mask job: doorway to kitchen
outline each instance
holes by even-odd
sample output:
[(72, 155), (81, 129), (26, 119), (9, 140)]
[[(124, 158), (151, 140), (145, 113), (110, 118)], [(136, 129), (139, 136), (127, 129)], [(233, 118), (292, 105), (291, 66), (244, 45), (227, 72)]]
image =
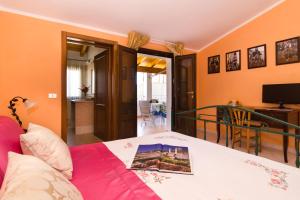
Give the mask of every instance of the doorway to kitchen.
[(63, 60), (65, 61), (64, 65), (63, 83), (64, 83), (62, 95), (63, 114), (62, 121), (62, 135), (69, 145), (77, 145), (97, 142), (98, 141), (106, 141), (109, 137), (110, 106), (109, 101), (110, 98), (109, 87), (111, 87), (110, 81), (110, 77), (112, 62), (112, 44), (103, 43), (102, 40), (70, 33), (65, 33), (65, 45), (63, 48)]

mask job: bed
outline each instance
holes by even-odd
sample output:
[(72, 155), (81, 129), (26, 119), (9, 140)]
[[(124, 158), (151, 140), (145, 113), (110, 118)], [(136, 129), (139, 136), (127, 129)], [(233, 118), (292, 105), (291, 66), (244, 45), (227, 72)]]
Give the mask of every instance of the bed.
[[(299, 199), (300, 193), (300, 172), (298, 168), (293, 167), (276, 162), (267, 159), (228, 148), (199, 139), (192, 138), (175, 132), (164, 132), (146, 136), (108, 142), (103, 143), (116, 157), (124, 163), (123, 168), (130, 163), (136, 151), (138, 144), (149, 144), (158, 143), (188, 146), (191, 152), (194, 175), (190, 175), (166, 173), (160, 173), (153, 171), (133, 171), (156, 195), (163, 199), (187, 199), (208, 200), (212, 199), (217, 200), (270, 199), (274, 200), (291, 199)], [(84, 171), (89, 171), (86, 175), (91, 186), (98, 181), (93, 165), (85, 165), (85, 167), (80, 167), (76, 164), (88, 163), (91, 159), (101, 159), (101, 155), (96, 152), (89, 154), (84, 153), (90, 148), (97, 148), (98, 144), (86, 145), (71, 148), (75, 170), (77, 172), (74, 176), (73, 183), (82, 191), (84, 196), (92, 191), (83, 191), (82, 187), (86, 190), (85, 184), (78, 181), (76, 176)], [(126, 195), (118, 197), (126, 199)]]
[[(85, 200), (114, 199), (129, 200), (166, 199), (177, 200), (175, 199), (204, 200), (221, 200), (268, 199), (277, 200), (299, 199), (300, 193), (300, 172), (298, 168), (292, 167), (260, 157), (241, 152), (199, 139), (192, 138), (175, 132), (164, 132), (146, 136), (121, 140), (70, 147), (74, 170), (72, 182), (79, 190), (82, 194)], [(192, 159), (192, 166), (194, 174), (190, 175), (166, 173), (159, 173), (155, 171), (127, 170), (126, 166), (130, 164), (139, 144), (152, 144), (157, 143), (176, 145), (188, 146)], [(20, 153), (19, 141), (18, 140), (21, 130), (15, 122), (13, 125), (12, 121), (0, 119), (0, 171), (5, 169), (6, 156), (8, 151), (14, 151)]]

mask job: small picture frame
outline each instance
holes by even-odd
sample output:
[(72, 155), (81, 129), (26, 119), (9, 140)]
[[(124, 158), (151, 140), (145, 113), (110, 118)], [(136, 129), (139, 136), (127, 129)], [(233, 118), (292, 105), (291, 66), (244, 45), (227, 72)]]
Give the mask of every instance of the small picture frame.
[(248, 53), (248, 69), (258, 68), (262, 67), (266, 67), (267, 63), (266, 58), (266, 44), (262, 44), (264, 45), (260, 45), (253, 47), (248, 48), (247, 55)]
[(286, 40), (277, 41), (275, 45), (276, 45), (276, 65), (281, 65), (295, 63), (300, 62), (300, 37), (293, 37), (295, 38), (284, 39)]
[(241, 50), (236, 50), (238, 51), (234, 51), (226, 53), (226, 72), (241, 70)]
[(214, 56), (208, 57), (208, 74), (220, 73), (220, 55), (216, 55)]

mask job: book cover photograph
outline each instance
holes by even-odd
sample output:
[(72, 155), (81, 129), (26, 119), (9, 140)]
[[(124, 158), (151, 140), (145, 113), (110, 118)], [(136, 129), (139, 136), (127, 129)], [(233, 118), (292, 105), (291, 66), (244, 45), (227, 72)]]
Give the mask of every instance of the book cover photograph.
[(148, 145), (139, 145), (136, 153), (134, 159), (130, 168), (132, 169), (155, 170), (165, 172), (170, 172), (181, 173), (192, 174), (191, 163), (190, 155), (189, 154), (188, 147), (157, 144), (152, 144)]

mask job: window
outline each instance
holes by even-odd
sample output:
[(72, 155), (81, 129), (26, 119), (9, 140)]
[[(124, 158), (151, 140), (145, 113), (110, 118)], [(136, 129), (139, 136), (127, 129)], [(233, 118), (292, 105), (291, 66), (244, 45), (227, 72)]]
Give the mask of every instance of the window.
[(141, 72), (137, 72), (137, 98), (138, 102), (140, 100), (147, 100), (147, 73)]
[(94, 69), (91, 69), (91, 85), (90, 83), (91, 87), (91, 94), (94, 95), (95, 93), (95, 76)]
[(72, 65), (67, 67), (67, 98), (72, 99), (80, 98), (81, 96), (81, 91), (80, 89), (82, 85), (82, 80), (81, 76), (82, 76), (81, 72), (81, 68), (80, 65)]
[(167, 88), (166, 79), (166, 74), (152, 74), (152, 99), (158, 99), (160, 103), (161, 102), (166, 102), (167, 98), (167, 93), (166, 86)]

